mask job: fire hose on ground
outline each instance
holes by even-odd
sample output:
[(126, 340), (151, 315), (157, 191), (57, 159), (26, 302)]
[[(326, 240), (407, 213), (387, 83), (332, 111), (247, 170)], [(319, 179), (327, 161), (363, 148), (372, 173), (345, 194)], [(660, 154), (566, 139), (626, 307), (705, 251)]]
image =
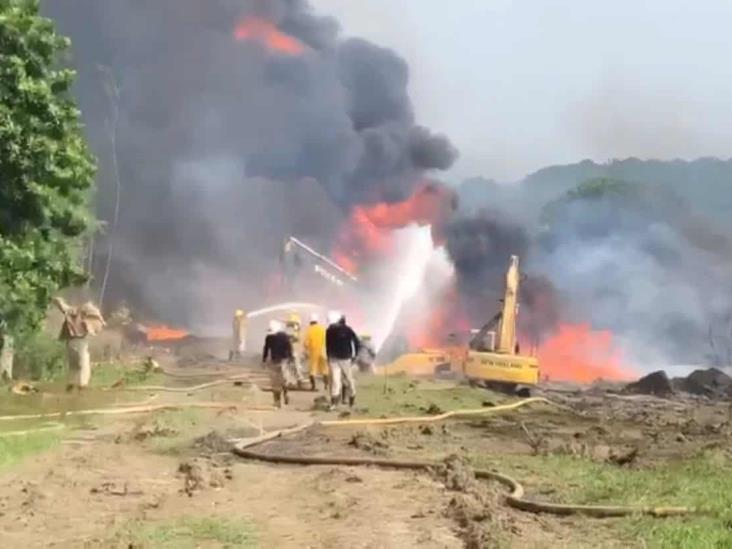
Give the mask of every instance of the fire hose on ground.
[[(314, 426), (333, 427), (345, 427), (359, 425), (387, 425), (403, 423), (424, 423), (441, 421), (451, 417), (466, 417), (511, 411), (532, 403), (541, 403), (556, 404), (546, 399), (536, 397), (521, 400), (514, 403), (476, 410), (456, 410), (429, 417), (405, 417), (370, 419), (331, 420), (304, 424), (294, 428), (270, 432), (260, 437), (235, 444), (232, 450), (234, 454), (242, 458), (272, 463), (296, 465), (365, 466), (405, 470), (432, 471), (442, 466), (439, 462), (397, 460), (360, 457), (313, 457), (272, 454), (251, 449), (271, 440), (300, 432)], [(539, 501), (526, 498), (523, 486), (516, 480), (506, 474), (485, 469), (476, 469), (474, 472), (477, 479), (497, 481), (509, 490), (504, 500), (510, 507), (527, 512), (560, 515), (583, 515), (598, 518), (619, 517), (637, 515), (647, 515), (655, 517), (665, 517), (700, 514), (699, 510), (687, 507), (659, 506), (602, 505), (567, 504)]]

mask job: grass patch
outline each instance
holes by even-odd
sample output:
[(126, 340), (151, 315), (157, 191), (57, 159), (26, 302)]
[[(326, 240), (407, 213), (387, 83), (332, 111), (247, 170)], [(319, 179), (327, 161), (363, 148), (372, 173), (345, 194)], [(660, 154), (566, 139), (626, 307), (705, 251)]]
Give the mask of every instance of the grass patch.
[(46, 432), (31, 433), (26, 435), (0, 436), (0, 471), (18, 464), (24, 459), (32, 455), (46, 451), (58, 445), (61, 439), (61, 431), (44, 431)]
[(635, 517), (620, 521), (624, 535), (631, 539), (643, 540), (648, 547), (679, 548), (699, 547), (708, 548), (732, 548), (732, 462), (721, 452), (705, 452), (692, 459), (674, 461), (649, 469), (627, 469), (567, 456), (476, 456), (473, 460), (476, 466), (495, 468), (514, 476), (526, 485), (529, 494), (552, 494), (536, 495), (537, 499), (551, 499), (565, 503), (596, 504), (620, 504), (654, 506), (685, 506), (699, 509), (709, 515), (680, 518), (656, 519), (645, 517)]
[(385, 393), (384, 388), (384, 378), (380, 376), (365, 376), (358, 380), (357, 408), (362, 409), (362, 414), (375, 417), (390, 416), (423, 415), (432, 406), (444, 411), (481, 408), (487, 401), (496, 404), (504, 401), (508, 397), (480, 388), (473, 388), (466, 385), (456, 385), (452, 382), (417, 380), (401, 375), (393, 375), (388, 378)]
[(254, 528), (250, 522), (245, 520), (232, 520), (215, 517), (204, 518), (192, 517), (182, 517), (171, 521), (154, 523), (144, 522), (135, 522), (128, 525), (118, 537), (130, 545), (163, 549), (170, 548), (183, 549), (200, 547), (202, 543), (216, 543), (228, 548), (253, 548), (258, 547), (257, 539)]
[(93, 387), (107, 387), (121, 380), (125, 386), (146, 385), (161, 385), (163, 381), (164, 377), (162, 373), (147, 372), (139, 365), (133, 365), (117, 362), (103, 362), (95, 365), (92, 369), (92, 373), (90, 384)]
[(207, 424), (205, 420), (206, 410), (191, 408), (185, 408), (178, 410), (173, 410), (160, 412), (155, 418), (155, 423), (162, 428), (175, 431), (178, 434), (168, 437), (153, 438), (151, 442), (152, 449), (157, 452), (168, 455), (180, 455), (182, 451), (193, 438), (202, 434)]
[(40, 392), (23, 395), (17, 395), (8, 390), (4, 391), (0, 389), (0, 415), (41, 414), (88, 409), (105, 408), (113, 404), (139, 400), (142, 395), (131, 392), (102, 390), (120, 379), (128, 386), (147, 384), (162, 384), (162, 374), (144, 372), (140, 366), (131, 366), (120, 363), (101, 363), (93, 367), (90, 386), (82, 391), (66, 392), (66, 374), (53, 381), (35, 383)]

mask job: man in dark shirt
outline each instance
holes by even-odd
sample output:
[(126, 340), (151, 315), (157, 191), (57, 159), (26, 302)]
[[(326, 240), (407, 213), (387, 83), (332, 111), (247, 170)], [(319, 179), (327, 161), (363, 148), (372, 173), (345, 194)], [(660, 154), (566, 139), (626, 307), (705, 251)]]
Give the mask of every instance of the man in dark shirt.
[(347, 324), (343, 315), (337, 312), (330, 312), (328, 319), (330, 324), (326, 331), (326, 349), (331, 375), (331, 409), (335, 408), (341, 399), (342, 385), (344, 385), (344, 399), (348, 399), (349, 406), (353, 406), (356, 394), (355, 379), (353, 375), (353, 361), (358, 354), (360, 347), (360, 343), (354, 331)]
[(282, 396), (284, 399), (284, 403), (289, 405), (289, 401), (285, 379), (285, 371), (289, 362), (293, 357), (293, 350), (290, 338), (285, 332), (283, 327), (278, 321), (271, 321), (269, 327), (269, 333), (265, 338), (262, 359), (263, 364), (266, 364), (269, 358), (268, 371), (273, 393), (275, 406), (279, 408), (282, 404)]

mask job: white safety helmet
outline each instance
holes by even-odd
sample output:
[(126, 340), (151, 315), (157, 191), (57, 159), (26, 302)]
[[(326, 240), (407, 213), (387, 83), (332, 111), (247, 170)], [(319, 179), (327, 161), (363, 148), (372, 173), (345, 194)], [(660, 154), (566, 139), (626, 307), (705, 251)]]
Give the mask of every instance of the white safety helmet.
[(329, 324), (335, 324), (339, 322), (343, 315), (340, 312), (336, 311), (330, 311), (328, 314), (328, 320)]
[(319, 322), (319, 315), (316, 313), (314, 313), (310, 315), (310, 322), (315, 323)]
[(280, 323), (276, 320), (271, 320), (269, 323), (269, 332), (272, 333), (276, 333), (280, 331), (281, 331), (281, 327)]

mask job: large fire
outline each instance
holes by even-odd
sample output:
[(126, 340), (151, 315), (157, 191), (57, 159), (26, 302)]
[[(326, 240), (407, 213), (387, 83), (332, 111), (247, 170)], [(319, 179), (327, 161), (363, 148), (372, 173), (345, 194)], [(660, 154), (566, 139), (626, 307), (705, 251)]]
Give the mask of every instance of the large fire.
[[(351, 272), (357, 273), (374, 262), (392, 259), (396, 249), (393, 231), (413, 224), (431, 227), (433, 243), (437, 247), (444, 243), (443, 230), (456, 206), (453, 193), (442, 185), (429, 183), (421, 184), (410, 198), (401, 202), (356, 206), (344, 224), (332, 254), (336, 261)], [(594, 331), (587, 325), (560, 324), (557, 330), (540, 345), (537, 352), (542, 375), (554, 380), (589, 382), (602, 378), (608, 380), (625, 380), (633, 377), (633, 372), (624, 367), (622, 354), (615, 344), (609, 331)], [(451, 333), (464, 334), (488, 320), (496, 311), (485, 310), (486, 317), (473, 326), (467, 309), (454, 283), (436, 296), (427, 317), (409, 318), (406, 336), (413, 349), (446, 347)], [(543, 303), (542, 299), (552, 297), (540, 283), (534, 287), (527, 286), (527, 294), (533, 310), (538, 308), (542, 314), (532, 320), (543, 325), (544, 321), (554, 324), (557, 320), (541, 309), (553, 311), (555, 307)], [(540, 330), (530, 322), (525, 337), (535, 340)]]
[(422, 322), (413, 322), (406, 335), (411, 347), (419, 349), (439, 348), (451, 343), (449, 339), (451, 334), (464, 334), (470, 332), (471, 324), (460, 303), (457, 287), (451, 284), (440, 295), (436, 296), (435, 301), (427, 318)]
[(264, 46), (268, 49), (282, 54), (293, 55), (299, 55), (303, 53), (304, 49), (304, 45), (297, 39), (283, 32), (268, 20), (256, 17), (248, 17), (240, 22), (236, 27), (234, 32), (234, 36), (237, 41), (254, 41)]
[(371, 205), (357, 206), (353, 209), (340, 234), (333, 255), (335, 260), (342, 266), (351, 272), (357, 272), (362, 265), (367, 264), (372, 260), (388, 258), (394, 251), (394, 243), (392, 231), (414, 224), (421, 226), (430, 226), (435, 246), (443, 243), (443, 227), (456, 206), (454, 194), (444, 186), (431, 182), (423, 182), (408, 199), (394, 203), (382, 202)]
[(548, 338), (538, 349), (538, 356), (542, 377), (546, 376), (551, 380), (590, 382), (600, 379), (611, 380), (627, 380), (633, 378), (633, 373), (624, 367), (621, 351), (614, 345), (612, 332), (606, 331), (594, 331), (587, 325), (562, 324), (554, 335)]
[(151, 326), (146, 328), (146, 334), (148, 342), (154, 342), (175, 341), (183, 339), (191, 335), (186, 330), (174, 329), (164, 325), (160, 325), (158, 326)]

